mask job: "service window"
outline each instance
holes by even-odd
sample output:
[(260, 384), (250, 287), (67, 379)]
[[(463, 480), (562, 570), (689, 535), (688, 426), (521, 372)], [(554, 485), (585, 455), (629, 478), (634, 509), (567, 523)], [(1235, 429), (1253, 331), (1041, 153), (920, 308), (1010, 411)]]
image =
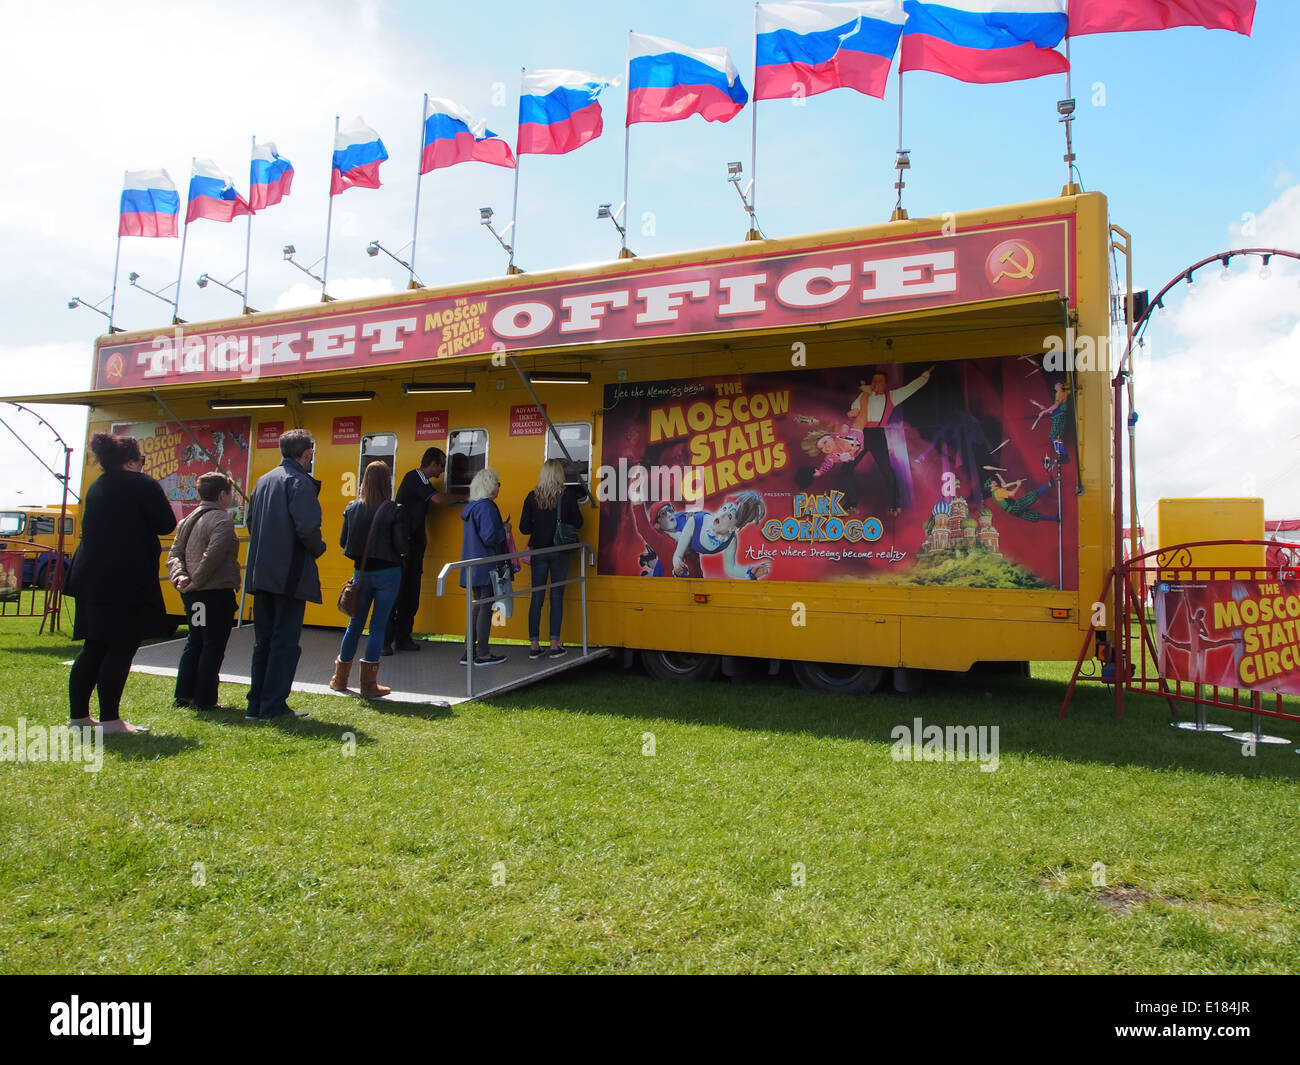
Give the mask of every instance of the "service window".
[(489, 434), (485, 428), (452, 430), (448, 438), (448, 467), (446, 475), (447, 492), (467, 492), (474, 476), (488, 465)]
[(589, 483), (590, 471), (592, 427), (590, 423), (554, 423), (555, 429), (573, 461), (567, 461), (553, 434), (548, 431), (545, 437), (545, 459), (557, 458), (565, 464), (565, 485), (582, 489)]
[(0, 537), (17, 537), (21, 535), (25, 526), (25, 515), (19, 512), (2, 512), (0, 516)]
[[(374, 433), (363, 435), (361, 443), (357, 483), (359, 489), (366, 468), (372, 461), (384, 461), (389, 468), (390, 475), (395, 473), (397, 437), (395, 433)], [(392, 479), (395, 486), (395, 476)]]

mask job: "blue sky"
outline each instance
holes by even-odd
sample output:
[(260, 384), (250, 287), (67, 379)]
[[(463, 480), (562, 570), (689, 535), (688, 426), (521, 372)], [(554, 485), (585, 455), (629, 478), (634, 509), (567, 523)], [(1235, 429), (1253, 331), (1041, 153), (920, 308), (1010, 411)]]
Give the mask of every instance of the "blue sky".
[[(24, 147), (24, 164), (0, 177), (0, 234), (13, 253), (0, 261), (5, 394), (83, 387), (101, 317), (65, 306), (72, 295), (95, 301), (110, 290), (121, 171), (165, 166), (183, 191), (192, 155), (212, 157), (246, 190), (250, 134), (275, 141), (297, 170), (292, 195), (254, 221), (250, 302), (263, 309), (313, 301), (310, 283), (280, 259), (280, 246), (292, 242), (308, 262), (322, 251), (334, 114), (363, 116), (389, 146), (381, 191), (353, 190), (336, 199), (331, 275), (343, 295), (402, 288), (403, 270), (362, 250), (373, 238), (396, 250), (409, 236), (423, 92), (453, 98), (513, 140), (520, 67), (568, 67), (621, 77), (629, 28), (703, 46), (728, 45), (747, 86), (753, 81), (751, 3), (580, 3), (226, 2), (219, 9), (184, 1), (12, 10), (0, 86), (16, 102), (8, 139)], [(1300, 247), (1300, 46), (1300, 4), (1260, 0), (1253, 38), (1194, 29), (1082, 38), (1072, 43), (1076, 151), (1084, 185), (1109, 195), (1112, 219), (1134, 235), (1137, 283), (1155, 289), (1187, 263), (1233, 245)], [(1181, 291), (1150, 329), (1152, 357), (1139, 386), (1142, 510), (1161, 495), (1264, 494), (1270, 516), (1300, 516), (1300, 470), (1294, 401), (1300, 355), (1300, 270), (1276, 261), (1268, 282), (1244, 264), (1225, 285), (1214, 270), (1189, 297)], [(904, 78), (904, 142), (913, 155), (904, 202), (913, 216), (1050, 197), (1064, 184), (1063, 140), (1055, 109), (1063, 77), (983, 87), (914, 72)], [(887, 220), (893, 203), (897, 79), (883, 102), (842, 90), (793, 104), (765, 101), (758, 112), (758, 209), (764, 232), (779, 237)], [(724, 173), (729, 159), (750, 160), (750, 110), (725, 125), (688, 122), (633, 127), (630, 244), (642, 255), (712, 246), (740, 239), (747, 219)], [(614, 227), (594, 217), (597, 203), (622, 199), (622, 87), (605, 92), (606, 134), (570, 156), (523, 158), (517, 260), (530, 271), (610, 258), (617, 248)], [(492, 204), (502, 225), (509, 218), (512, 174), (496, 167), (465, 165), (425, 176), (416, 267), (430, 285), (500, 274), (505, 256), (478, 223), (478, 207)], [(244, 225), (204, 222), (191, 226), (180, 313), (193, 321), (236, 311), (236, 297), (193, 283), (204, 270), (224, 280), (243, 269)], [(124, 240), (117, 321), (131, 329), (162, 325), (169, 309), (124, 282), (131, 269), (155, 289), (175, 281), (179, 240)], [(57, 485), (5, 433), (0, 436), (0, 506), (55, 497)], [(85, 419), (57, 411), (54, 421), (79, 446)], [(1222, 429), (1206, 434), (1207, 416), (1218, 414)]]

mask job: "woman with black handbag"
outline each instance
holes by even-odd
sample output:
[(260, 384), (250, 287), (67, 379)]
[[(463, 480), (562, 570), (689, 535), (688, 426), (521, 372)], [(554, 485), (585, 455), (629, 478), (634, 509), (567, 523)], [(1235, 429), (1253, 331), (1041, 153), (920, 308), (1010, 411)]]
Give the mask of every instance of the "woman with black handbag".
[[(575, 491), (566, 487), (563, 463), (556, 458), (543, 463), (536, 488), (527, 495), (523, 505), (519, 526), (521, 533), (528, 535), (530, 550), (579, 542), (577, 530), (583, 525)], [(547, 584), (557, 584), (566, 580), (571, 552), (551, 552), (530, 557), (532, 587), (539, 589), (532, 592), (529, 613), (530, 659), (562, 657), (567, 651), (560, 642), (563, 611), (564, 585), (550, 588), (550, 647), (544, 651), (540, 645), (540, 625)]]
[(343, 637), (329, 686), (335, 691), (347, 691), (353, 660), (369, 618), (370, 631), (360, 669), (360, 694), (367, 699), (387, 696), (392, 689), (378, 684), (378, 673), (387, 623), (400, 588), (402, 560), (408, 549), (407, 533), (401, 507), (392, 501), (392, 475), (385, 461), (373, 461), (366, 467), (356, 501), (349, 504), (345, 510), (340, 540), (345, 556), (354, 561), (355, 608)]
[[(500, 490), (500, 477), (494, 469), (484, 468), (475, 475), (470, 486), (470, 502), (462, 509), (462, 518), (465, 524), (462, 547), (462, 559), (489, 557), (506, 552), (506, 530), (495, 500)], [(491, 598), (494, 592), (492, 576), (493, 565), (487, 563), (460, 569), (460, 584), (462, 588), (469, 584), (473, 599), (486, 600), (472, 607), (470, 629), (466, 639), (473, 644), (473, 661), (476, 666), (486, 666), (504, 663), (507, 657), (491, 653), (489, 643), (493, 606)], [(462, 656), (461, 665), (468, 663)]]

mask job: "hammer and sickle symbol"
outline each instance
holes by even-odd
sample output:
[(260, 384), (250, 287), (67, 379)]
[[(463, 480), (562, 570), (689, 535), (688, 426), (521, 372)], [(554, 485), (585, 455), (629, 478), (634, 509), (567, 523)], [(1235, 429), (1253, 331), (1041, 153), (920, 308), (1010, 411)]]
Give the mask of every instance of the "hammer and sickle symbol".
[[(1036, 262), (1032, 251), (1019, 242), (1015, 242), (1014, 247), (1010, 248), (1001, 255), (999, 261), (1004, 266), (993, 279), (994, 285), (1005, 276), (1014, 280), (1024, 280), (1033, 279)], [(1023, 254), (1023, 260), (1018, 260), (1015, 256), (1016, 248)]]

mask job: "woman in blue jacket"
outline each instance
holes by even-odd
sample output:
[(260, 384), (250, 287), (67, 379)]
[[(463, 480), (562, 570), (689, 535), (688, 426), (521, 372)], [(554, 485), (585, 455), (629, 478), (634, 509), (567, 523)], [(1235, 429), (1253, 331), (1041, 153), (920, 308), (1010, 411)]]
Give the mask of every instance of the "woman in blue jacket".
[[(500, 491), (500, 477), (494, 469), (484, 468), (475, 475), (470, 486), (470, 502), (461, 510), (464, 523), (462, 559), (485, 557), (506, 553), (506, 531), (495, 500)], [(486, 600), (473, 607), (470, 627), (473, 641), (474, 665), (479, 666), (497, 665), (506, 661), (505, 656), (492, 654), (489, 647), (492, 612), (491, 564), (482, 564), (460, 569), (460, 586), (466, 587), (468, 578), (473, 598)], [(463, 656), (460, 664), (467, 664)]]

